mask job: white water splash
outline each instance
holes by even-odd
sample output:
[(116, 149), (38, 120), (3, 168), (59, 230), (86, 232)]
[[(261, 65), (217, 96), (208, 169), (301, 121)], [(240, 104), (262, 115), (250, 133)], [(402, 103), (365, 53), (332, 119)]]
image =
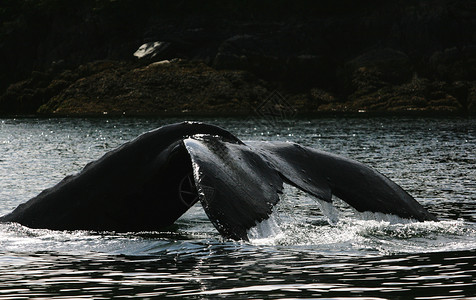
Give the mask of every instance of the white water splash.
[(154, 243), (147, 239), (134, 234), (120, 234), (108, 233), (98, 234), (97, 232), (79, 231), (59, 231), (44, 229), (32, 229), (16, 223), (5, 223), (0, 225), (0, 251), (16, 253), (27, 252), (31, 253), (38, 252), (54, 252), (69, 253), (75, 255), (81, 255), (95, 253), (132, 254), (145, 252), (151, 247), (156, 247), (156, 243), (162, 243), (161, 239)]
[(276, 239), (279, 239), (283, 234), (279, 224), (279, 215), (272, 213), (269, 218), (260, 222), (254, 227), (248, 230), (247, 233), (249, 239), (252, 244), (271, 245), (275, 244)]
[(324, 201), (315, 201), (292, 187), (285, 187), (284, 193), (270, 218), (260, 223), (248, 231), (248, 236), (252, 245), (313, 246), (318, 246), (323, 252), (356, 253), (366, 252), (384, 254), (447, 251), (467, 249), (469, 243), (475, 243), (476, 237), (476, 229), (473, 225), (462, 220), (449, 220), (420, 222), (401, 218), (397, 216), (388, 214), (367, 212), (361, 213), (347, 207), (343, 207), (339, 200), (335, 201), (336, 206)]

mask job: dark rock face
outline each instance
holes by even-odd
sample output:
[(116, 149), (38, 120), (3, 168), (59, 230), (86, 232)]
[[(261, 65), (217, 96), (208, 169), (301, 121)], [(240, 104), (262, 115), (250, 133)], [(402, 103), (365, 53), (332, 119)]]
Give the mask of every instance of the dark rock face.
[(193, 63), (176, 60), (156, 62), (142, 67), (132, 67), (128, 64), (113, 62), (102, 62), (90, 67), (98, 69), (96, 73), (77, 79), (39, 108), (38, 113), (52, 113), (64, 115), (75, 115), (79, 114), (88, 115), (112, 114), (139, 115), (188, 113), (220, 113), (224, 114), (245, 113), (258, 104), (260, 99), (266, 96), (269, 92), (264, 83), (245, 71), (217, 71), (200, 62)]
[(476, 45), (472, 46), (466, 46), (459, 49), (455, 47), (436, 52), (429, 58), (430, 67), (437, 77), (448, 81), (469, 80), (476, 80)]
[(467, 103), (468, 111), (472, 113), (476, 113), (476, 81), (474, 81), (470, 83), (469, 91), (468, 92)]
[[(476, 79), (476, 6), (471, 0), (327, 1), (275, 1), (267, 0), (256, 2), (230, 1), (225, 4), (220, 1), (195, 2), (191, 1), (139, 0), (60, 2), (54, 0), (32, 1), (4, 0), (0, 6), (0, 18), (4, 20), (0, 28), (0, 114), (45, 113), (74, 113), (74, 107), (82, 108), (75, 113), (99, 113), (101, 105), (92, 105), (95, 99), (120, 105), (113, 109), (108, 107), (108, 111), (124, 111), (131, 114), (140, 113), (145, 102), (153, 100), (152, 92), (169, 90), (168, 96), (186, 100), (171, 102), (168, 110), (182, 111), (194, 106), (197, 113), (209, 111), (215, 105), (207, 106), (199, 100), (200, 90), (190, 85), (192, 81), (198, 86), (205, 86), (212, 100), (232, 111), (251, 111), (248, 103), (265, 99), (271, 90), (278, 89), (293, 107), (304, 113), (332, 111), (423, 111), (474, 112), (474, 83)], [(246, 78), (239, 89), (233, 84), (229, 87), (223, 83), (220, 88), (209, 85), (210, 78), (222, 78), (225, 74)], [(180, 63), (159, 67), (155, 73), (145, 68), (156, 61), (181, 59)], [(181, 73), (188, 87), (174, 77), (185, 64), (193, 71)], [(154, 106), (148, 113), (162, 113), (166, 108)], [(248, 101), (233, 101), (247, 95), (253, 98)], [(103, 82), (109, 89), (100, 87), (97, 82)], [(205, 75), (198, 77), (200, 67)], [(138, 69), (141, 76), (133, 76)]]
[[(352, 84), (355, 80), (358, 84), (360, 76), (369, 77), (374, 76), (377, 81), (396, 83), (401, 83), (406, 81), (411, 78), (413, 71), (413, 66), (411, 65), (409, 57), (403, 52), (387, 48), (382, 49), (377, 49), (364, 53), (346, 64), (347, 73), (352, 76)], [(354, 89), (360, 89), (359, 86), (355, 86)]]

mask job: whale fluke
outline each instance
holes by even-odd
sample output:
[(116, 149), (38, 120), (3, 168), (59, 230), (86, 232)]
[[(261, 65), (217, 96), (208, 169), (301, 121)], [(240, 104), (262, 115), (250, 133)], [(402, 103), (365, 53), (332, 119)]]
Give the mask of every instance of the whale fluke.
[(17, 222), (28, 227), (61, 230), (117, 231), (121, 232), (162, 230), (171, 225), (196, 202), (200, 202), (212, 223), (223, 237), (239, 240), (247, 240), (247, 230), (269, 217), (283, 190), (283, 183), (290, 184), (324, 201), (331, 202), (333, 194), (359, 211), (379, 212), (420, 221), (437, 219), (398, 185), (383, 175), (363, 164), (353, 160), (293, 143), (256, 141), (244, 143), (228, 131), (212, 125), (193, 122), (185, 122), (165, 126), (149, 132), (107, 153), (99, 159), (87, 165), (77, 174), (69, 176), (53, 187), (17, 207), (14, 211), (0, 218), (0, 222)]

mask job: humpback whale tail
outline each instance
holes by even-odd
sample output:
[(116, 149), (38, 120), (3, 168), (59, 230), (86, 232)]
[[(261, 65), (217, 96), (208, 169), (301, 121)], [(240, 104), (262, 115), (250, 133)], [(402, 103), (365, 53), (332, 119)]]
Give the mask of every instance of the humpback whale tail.
[(288, 183), (324, 201), (331, 202), (333, 194), (360, 211), (382, 212), (420, 221), (437, 220), (403, 189), (382, 174), (358, 162), (340, 156), (291, 143), (273, 142), (243, 142), (227, 131), (215, 126), (201, 123), (183, 122), (162, 127), (144, 134), (114, 150), (107, 153), (101, 158), (89, 164), (78, 174), (67, 177), (55, 186), (42, 192), (7, 215), (0, 218), (4, 222), (17, 222), (29, 227), (63, 230), (130, 231), (155, 231), (171, 225), (196, 202), (200, 201), (211, 222), (224, 237), (239, 240), (247, 240), (247, 230), (269, 217), (283, 190), (283, 183)]

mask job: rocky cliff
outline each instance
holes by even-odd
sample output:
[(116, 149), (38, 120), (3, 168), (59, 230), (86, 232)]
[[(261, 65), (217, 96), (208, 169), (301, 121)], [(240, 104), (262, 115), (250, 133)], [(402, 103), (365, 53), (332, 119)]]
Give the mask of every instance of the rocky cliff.
[(93, 115), (105, 113), (139, 115), (189, 112), (219, 114), (250, 113), (278, 90), (287, 106), (300, 113), (333, 112), (415, 112), (476, 113), (476, 3), (470, 0), (400, 1), (217, 1), (113, 0), (59, 1), (6, 0), (0, 3), (0, 114), (34, 114)]

